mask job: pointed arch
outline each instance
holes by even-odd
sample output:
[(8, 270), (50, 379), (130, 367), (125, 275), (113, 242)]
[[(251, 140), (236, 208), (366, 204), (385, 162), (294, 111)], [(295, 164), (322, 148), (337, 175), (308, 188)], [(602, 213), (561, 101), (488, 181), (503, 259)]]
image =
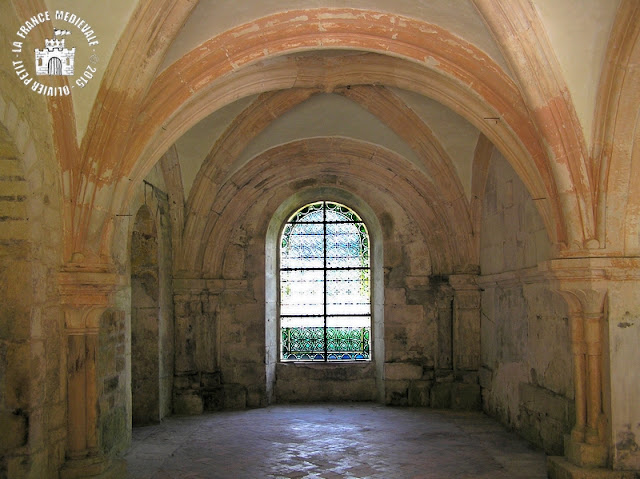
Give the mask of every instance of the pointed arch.
[(640, 4), (632, 0), (623, 0), (620, 4), (609, 43), (604, 67), (599, 88), (596, 118), (599, 122), (595, 126), (594, 160), (599, 182), (597, 190), (598, 210), (598, 236), (606, 248), (616, 254), (640, 254), (640, 185), (631, 179), (638, 178), (640, 162), (640, 69)]
[[(547, 198), (542, 215), (553, 238), (562, 243), (566, 237), (563, 218), (550, 169), (519, 93), (507, 74), (482, 51), (436, 26), (415, 20), (402, 18), (403, 27), (396, 26), (397, 16), (353, 9), (318, 9), (275, 14), (258, 20), (248, 29), (246, 25), (219, 35), (168, 68), (151, 85), (141, 106), (136, 125), (130, 125), (131, 136), (127, 134), (118, 139), (126, 146), (124, 155), (116, 155), (104, 143), (100, 151), (106, 167), (118, 165), (107, 186), (95, 189), (101, 197), (113, 197), (111, 213), (98, 216), (91, 226), (82, 217), (93, 214), (92, 207), (78, 216), (84, 230), (105, 231), (98, 242), (104, 255), (108, 250), (111, 234), (108, 228), (99, 227), (126, 202), (132, 182), (118, 180), (128, 176), (137, 182), (181, 134), (209, 113), (240, 96), (291, 86), (297, 81), (309, 86), (315, 83), (330, 89), (344, 80), (332, 70), (319, 70), (320, 64), (306, 65), (293, 59), (285, 70), (279, 57), (302, 50), (340, 48), (382, 52), (395, 64), (406, 64), (403, 71), (418, 70), (422, 85), (417, 87), (414, 79), (398, 78), (397, 72), (389, 67), (371, 72), (356, 68), (352, 74), (356, 83), (375, 83), (391, 84), (426, 94), (452, 108), (484, 132), (505, 154), (534, 196)], [(488, 125), (484, 118), (497, 116), (502, 118), (498, 125)], [(295, 19), (302, 14), (308, 20), (301, 22)], [(116, 141), (117, 133), (112, 133), (110, 141)], [(310, 69), (307, 77), (300, 70)]]
[(268, 150), (254, 159), (227, 182), (220, 190), (213, 204), (202, 233), (193, 245), (196, 249), (192, 250), (188, 269), (214, 277), (221, 277), (224, 261), (225, 249), (218, 246), (228, 244), (228, 237), (231, 233), (226, 225), (233, 223), (233, 218), (242, 217), (265, 191), (281, 189), (290, 184), (313, 179), (317, 181), (329, 177), (366, 185), (365, 189), (376, 190), (392, 198), (405, 209), (428, 244), (434, 274), (462, 271), (472, 265), (469, 241), (457, 230), (456, 220), (439, 201), (437, 193), (428, 180), (404, 159), (398, 155), (381, 147), (360, 141), (335, 137), (319, 137), (291, 142)]
[[(263, 94), (234, 120), (212, 149), (198, 174), (190, 195), (184, 236), (186, 244), (182, 254), (183, 261), (189, 262), (193, 252), (197, 247), (217, 193), (237, 170), (236, 159), (246, 147), (263, 129), (280, 116), (309, 98), (316, 90), (295, 89)], [(411, 146), (423, 163), (415, 166), (422, 171), (434, 192), (433, 198), (446, 208), (456, 224), (460, 241), (465, 245), (471, 240), (470, 212), (461, 182), (446, 151), (423, 121), (395, 95), (384, 87), (362, 86), (335, 90), (336, 94), (343, 95), (370, 111)], [(477, 263), (477, 258), (468, 257), (469, 263)]]
[(517, 87), (522, 94), (535, 124), (543, 139), (563, 213), (567, 236), (568, 247), (574, 250), (599, 247), (595, 230), (594, 180), (582, 129), (572, 102), (570, 93), (541, 21), (532, 3), (527, 0), (473, 0), (495, 38), (517, 80)]

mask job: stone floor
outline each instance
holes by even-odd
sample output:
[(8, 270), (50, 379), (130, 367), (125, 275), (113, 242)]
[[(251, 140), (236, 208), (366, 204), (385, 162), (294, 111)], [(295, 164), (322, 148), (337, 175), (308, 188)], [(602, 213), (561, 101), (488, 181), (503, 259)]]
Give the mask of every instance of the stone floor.
[(545, 455), (483, 414), (418, 408), (395, 408), (365, 403), (344, 404), (282, 405), (252, 410), (215, 413), (194, 417), (169, 417), (159, 425), (133, 429), (133, 443), (126, 456), (130, 478), (141, 479), (190, 478), (215, 478), (328, 479), (351, 478), (408, 479), (454, 478), (529, 479), (546, 478)]

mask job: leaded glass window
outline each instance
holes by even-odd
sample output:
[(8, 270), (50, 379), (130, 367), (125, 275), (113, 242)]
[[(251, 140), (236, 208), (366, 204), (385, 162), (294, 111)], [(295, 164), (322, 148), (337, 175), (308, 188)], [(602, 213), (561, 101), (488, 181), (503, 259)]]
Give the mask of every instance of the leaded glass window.
[(343, 205), (327, 201), (318, 201), (302, 208), (290, 217), (284, 227), (280, 244), (280, 319), (281, 359), (300, 361), (338, 361), (369, 360), (371, 344), (370, 244), (368, 232), (365, 224), (354, 211)]

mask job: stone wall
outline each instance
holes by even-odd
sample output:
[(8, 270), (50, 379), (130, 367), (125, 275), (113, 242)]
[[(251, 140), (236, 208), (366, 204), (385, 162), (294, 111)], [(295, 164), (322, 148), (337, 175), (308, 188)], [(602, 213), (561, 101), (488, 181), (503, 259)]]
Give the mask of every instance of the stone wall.
[(279, 363), (276, 367), (277, 382), (275, 395), (279, 403), (341, 401), (376, 401), (377, 397), (375, 365), (370, 362), (363, 362), (355, 364), (348, 364), (334, 363), (324, 364), (300, 362), (296, 363)]
[[(152, 422), (157, 422), (172, 412), (173, 366), (174, 359), (173, 314), (171, 270), (172, 266), (171, 225), (168, 219), (168, 205), (160, 169), (157, 165), (147, 177), (147, 182), (140, 185), (135, 195), (130, 201), (128, 214), (120, 214), (114, 218), (115, 246), (113, 253), (115, 272), (120, 279), (112, 300), (112, 307), (103, 314), (100, 320), (97, 355), (97, 397), (99, 409), (97, 431), (100, 449), (108, 455), (114, 455), (126, 449), (130, 443), (132, 423), (132, 367), (132, 360), (141, 360), (138, 365), (150, 358), (154, 359), (153, 376), (155, 405)], [(138, 357), (132, 353), (132, 322), (137, 322), (143, 338), (152, 340), (152, 346), (147, 345), (141, 350), (145, 353)], [(134, 237), (136, 215), (141, 208), (145, 210), (148, 223), (155, 234), (150, 244), (148, 235), (138, 230), (137, 246)], [(132, 249), (144, 253), (138, 257), (142, 264), (132, 264)], [(147, 263), (148, 257), (154, 257), (156, 263), (150, 271)], [(150, 312), (146, 300), (152, 300), (153, 314), (145, 314)], [(153, 273), (153, 284), (148, 284), (149, 272)], [(154, 338), (148, 338), (152, 330)], [(132, 320), (139, 313), (140, 317)]]
[[(50, 185), (43, 184), (43, 172), (36, 164), (35, 150), (31, 150), (24, 156), (13, 146), (6, 130), (0, 125), (2, 139), (0, 143), (0, 270), (0, 293), (4, 299), (0, 317), (0, 430), (12, 432), (0, 440), (0, 477), (4, 469), (9, 475), (43, 477), (50, 471), (56, 471), (64, 459), (66, 429), (65, 378), (61, 371), (64, 366), (62, 311), (57, 303), (57, 288), (55, 283), (60, 262), (60, 215)], [(11, 104), (7, 108), (15, 109), (15, 105)]]
[(134, 425), (142, 425), (157, 422), (161, 419), (160, 410), (160, 383), (159, 366), (160, 356), (159, 331), (161, 323), (159, 301), (160, 294), (158, 234), (150, 209), (144, 204), (136, 213), (131, 242), (131, 346), (132, 394), (132, 421)]
[(175, 322), (175, 345), (174, 413), (183, 414), (197, 414), (208, 411), (264, 406), (266, 402), (264, 315), (264, 307), (257, 304), (247, 292), (247, 282), (242, 280), (201, 280), (175, 279), (174, 284)]
[(126, 342), (125, 323), (126, 313), (121, 310), (108, 310), (102, 316), (100, 322), (100, 330), (98, 341), (97, 376), (99, 380), (97, 386), (97, 394), (100, 414), (98, 426), (99, 442), (102, 451), (108, 454), (121, 452), (128, 447), (130, 438), (127, 432), (130, 428), (129, 412), (126, 407), (129, 402), (127, 397), (130, 392), (130, 386), (127, 382), (129, 377), (126, 370), (125, 346)]
[(427, 276), (395, 277), (387, 275), (387, 290), (385, 306), (385, 403), (393, 405), (401, 405), (447, 407), (443, 402), (443, 390), (450, 391), (452, 366), (451, 333), (453, 295), (446, 278), (435, 278), (431, 279)]
[(33, 299), (31, 288), (31, 246), (26, 201), (28, 190), (21, 163), (5, 129), (1, 126), (0, 134), (3, 138), (0, 144), (0, 174), (3, 199), (0, 203), (0, 236), (0, 292), (3, 302), (0, 320), (0, 430), (7, 432), (0, 435), (0, 477), (4, 477), (10, 472), (23, 471), (24, 454), (29, 442), (29, 421), (32, 410), (30, 402), (31, 394), (29, 381), (31, 360), (30, 341), (31, 337), (30, 310)]
[(481, 255), (481, 275), (479, 282), (482, 289), (482, 367), (480, 377), (483, 390), (483, 408), (551, 454), (563, 454), (563, 435), (570, 431), (574, 417), (571, 349), (566, 305), (560, 296), (551, 292), (536, 268), (538, 263), (549, 259), (551, 247), (533, 201), (516, 174), (500, 154), (495, 153), (491, 162), (485, 193), (482, 218)]
[[(19, 80), (12, 69), (4, 69), (0, 73), (0, 292), (3, 301), (0, 313), (0, 431), (0, 477), (55, 477), (65, 457), (66, 426), (66, 396), (64, 320), (57, 287), (57, 276), (62, 260), (62, 219), (59, 181), (60, 177), (54, 156), (51, 119), (44, 99), (28, 90)], [(17, 27), (11, 2), (0, 4), (0, 16), (5, 22), (0, 39), (9, 43)], [(10, 65), (13, 58), (8, 48), (0, 53), (0, 64)]]
[[(640, 279), (636, 268), (622, 268), (623, 275), (616, 279), (621, 280), (613, 287), (609, 288), (606, 309), (606, 320), (604, 325), (605, 349), (609, 354), (604, 357), (610, 372), (604, 378), (605, 392), (610, 388), (610, 401), (605, 401), (604, 409), (611, 417), (610, 441), (614, 463), (618, 468), (625, 469), (640, 470), (640, 423), (634, 419), (640, 417), (640, 401), (636, 400), (640, 395), (640, 384), (637, 371), (640, 339)], [(606, 393), (605, 398), (609, 397)]]
[[(427, 244), (414, 222), (398, 204), (388, 198), (373, 197), (370, 192), (360, 191), (368, 203), (343, 191), (326, 186), (299, 193), (283, 189), (274, 197), (259, 199), (230, 225), (225, 243), (211, 246), (211, 263), (220, 264), (219, 276), (187, 277), (175, 277), (174, 282), (176, 329), (174, 412), (195, 414), (216, 409), (261, 406), (271, 401), (282, 402), (345, 400), (377, 400), (392, 405), (430, 406), (443, 408), (480, 409), (480, 387), (478, 383), (479, 325), (472, 325), (473, 317), (478, 318), (479, 291), (465, 291), (459, 275), (436, 275), (432, 273)], [(374, 361), (349, 367), (339, 364), (278, 364), (276, 319), (268, 320), (276, 309), (267, 298), (277, 298), (276, 248), (281, 222), (309, 197), (312, 202), (324, 193), (355, 208), (367, 222), (373, 246), (380, 250), (373, 255), (374, 284)]]

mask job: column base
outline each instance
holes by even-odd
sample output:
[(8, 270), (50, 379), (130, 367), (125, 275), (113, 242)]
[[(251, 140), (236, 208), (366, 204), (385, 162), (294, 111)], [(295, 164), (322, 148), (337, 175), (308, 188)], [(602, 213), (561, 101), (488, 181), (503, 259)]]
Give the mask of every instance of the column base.
[(571, 437), (571, 435), (564, 436), (564, 452), (566, 457), (569, 462), (580, 467), (589, 468), (604, 468), (607, 466), (608, 450), (606, 446), (589, 444), (584, 442), (577, 441)]
[(639, 477), (640, 472), (628, 471), (615, 471), (610, 469), (582, 467), (571, 463), (564, 457), (557, 456), (547, 457), (547, 463), (548, 477), (551, 479), (635, 479)]
[(92, 456), (79, 459), (71, 459), (66, 461), (60, 472), (60, 479), (80, 479), (84, 478), (99, 479), (122, 479), (126, 477), (126, 463), (123, 459), (117, 458), (111, 458), (103, 456)]

